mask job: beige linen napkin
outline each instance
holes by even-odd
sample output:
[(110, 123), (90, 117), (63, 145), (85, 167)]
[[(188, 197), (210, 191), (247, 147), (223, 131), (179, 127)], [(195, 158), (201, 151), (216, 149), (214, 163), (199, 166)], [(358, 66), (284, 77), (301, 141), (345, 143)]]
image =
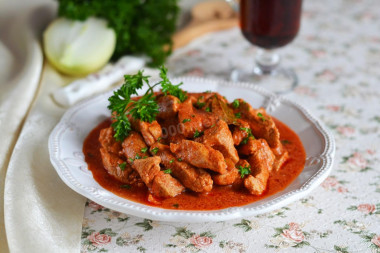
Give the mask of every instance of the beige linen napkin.
[(5, 212), (5, 224), (10, 252), (79, 252), (85, 198), (71, 190), (60, 178), (51, 164), (48, 151), (48, 139), (50, 133), (61, 117), (65, 110), (55, 104), (50, 95), (52, 91), (68, 82), (46, 63), (43, 71), (39, 94), (26, 120), (10, 160), (5, 181), (5, 196), (4, 200)]
[(31, 7), (30, 3), (19, 3), (22, 5), (19, 9), (16, 1), (1, 2), (0, 13), (0, 197), (0, 252), (7, 252), (8, 250), (4, 224), (4, 186), (7, 166), (14, 146), (20, 131), (23, 122), (29, 108), (37, 91), (43, 63), (43, 55), (36, 35), (41, 26), (51, 15), (48, 11), (39, 19), (33, 19), (36, 9)]

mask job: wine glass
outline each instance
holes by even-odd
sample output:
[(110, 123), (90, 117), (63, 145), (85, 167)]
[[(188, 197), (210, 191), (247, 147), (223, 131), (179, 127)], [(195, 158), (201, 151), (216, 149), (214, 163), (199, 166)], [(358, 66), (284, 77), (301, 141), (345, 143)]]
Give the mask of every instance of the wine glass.
[(298, 84), (298, 77), (292, 69), (284, 68), (280, 65), (280, 55), (274, 50), (291, 42), (297, 35), (300, 25), (302, 4), (302, 0), (240, 0), (240, 23), (242, 34), (250, 43), (259, 47), (255, 60), (256, 65), (251, 72), (240, 70), (234, 70), (231, 74), (231, 80), (236, 81), (251, 82), (262, 86), (278, 94), (290, 91)]

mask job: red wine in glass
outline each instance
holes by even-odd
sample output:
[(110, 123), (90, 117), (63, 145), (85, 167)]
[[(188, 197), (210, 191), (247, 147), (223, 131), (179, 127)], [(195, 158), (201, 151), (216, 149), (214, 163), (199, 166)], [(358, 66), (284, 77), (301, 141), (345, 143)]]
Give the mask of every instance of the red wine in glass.
[(280, 56), (272, 51), (275, 49), (284, 46), (292, 41), (296, 36), (299, 31), (302, 7), (302, 0), (240, 0), (240, 25), (243, 36), (252, 44), (257, 46), (262, 49), (258, 53), (256, 57), (256, 66), (251, 73), (236, 72), (234, 80), (256, 82), (260, 80), (264, 86), (268, 86), (263, 82), (269, 82), (273, 84), (273, 80), (265, 80), (265, 76), (269, 76), (273, 78), (277, 78), (276, 87), (272, 87), (271, 90), (278, 93), (286, 92), (294, 88), (297, 83), (297, 77), (293, 71), (280, 67)]

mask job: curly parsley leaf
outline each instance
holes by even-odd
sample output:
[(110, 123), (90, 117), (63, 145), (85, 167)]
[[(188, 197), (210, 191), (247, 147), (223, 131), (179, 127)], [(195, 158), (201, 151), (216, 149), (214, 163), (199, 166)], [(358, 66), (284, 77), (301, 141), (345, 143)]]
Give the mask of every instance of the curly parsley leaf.
[(243, 167), (243, 166), (240, 165), (238, 166), (237, 167), (241, 176), (241, 178), (243, 178), (247, 175), (251, 174), (251, 166), (249, 165)]
[(180, 86), (184, 83), (180, 83), (176, 85), (173, 85), (167, 76), (167, 68), (163, 66), (161, 66), (160, 69), (160, 76), (162, 80), (160, 83), (161, 83), (162, 91), (165, 95), (169, 94), (176, 97), (182, 102), (186, 100), (187, 98), (187, 93), (180, 88)]

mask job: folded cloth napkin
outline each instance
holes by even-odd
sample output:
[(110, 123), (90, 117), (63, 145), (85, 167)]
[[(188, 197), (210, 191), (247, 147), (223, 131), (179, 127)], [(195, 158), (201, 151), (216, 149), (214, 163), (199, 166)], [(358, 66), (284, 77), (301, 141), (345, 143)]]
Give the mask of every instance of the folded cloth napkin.
[[(31, 20), (34, 14), (36, 9), (32, 8), (17, 8), (17, 1), (9, 1), (5, 3), (1, 3), (0, 14), (0, 141), (1, 139), (0, 151), (0, 252), (7, 252), (8, 250), (4, 224), (4, 186), (6, 173), (9, 160), (23, 122), (31, 104), (37, 92), (43, 63), (43, 55), (36, 34), (45, 20), (49, 19), (52, 15), (48, 12), (38, 20)], [(24, 5), (31, 7), (29, 3)]]

